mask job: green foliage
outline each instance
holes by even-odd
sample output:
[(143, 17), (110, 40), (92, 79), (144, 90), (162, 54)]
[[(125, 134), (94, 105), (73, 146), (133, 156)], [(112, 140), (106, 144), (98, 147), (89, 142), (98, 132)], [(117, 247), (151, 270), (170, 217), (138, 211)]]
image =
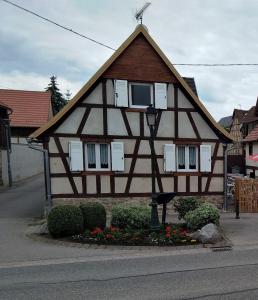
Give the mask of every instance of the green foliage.
[(50, 84), (49, 82), (47, 89), (46, 87), (46, 91), (50, 91), (51, 93), (51, 98), (53, 113), (54, 115), (58, 113), (67, 103), (67, 101), (64, 97), (62, 93), (60, 91), (58, 87), (57, 81), (57, 77), (55, 76), (51, 76), (50, 79)]
[(209, 223), (213, 223), (217, 225), (219, 224), (219, 220), (220, 216), (219, 210), (214, 206), (208, 203), (204, 203), (194, 210), (187, 213), (184, 218), (186, 222), (189, 229), (194, 230), (200, 229), (204, 226)]
[(148, 228), (150, 225), (150, 209), (142, 206), (132, 206), (116, 205), (112, 210), (111, 222), (112, 226), (114, 226), (120, 228), (130, 227), (134, 229), (141, 229)]
[(48, 229), (50, 233), (53, 237), (64, 237), (69, 236), (80, 233), (83, 231), (83, 216), (81, 211), (79, 207), (72, 205), (61, 205), (63, 206), (58, 206), (53, 208), (49, 214), (47, 219)]
[(93, 203), (81, 204), (80, 207), (83, 215), (84, 221), (84, 228), (87, 229), (92, 229), (98, 227), (103, 229), (106, 225), (106, 212), (105, 208), (102, 204), (95, 202)]
[(197, 198), (193, 197), (188, 197), (190, 198), (181, 198), (177, 200), (174, 204), (175, 211), (178, 212), (178, 219), (184, 219), (185, 215), (190, 211), (192, 211), (199, 207), (200, 206), (200, 202)]

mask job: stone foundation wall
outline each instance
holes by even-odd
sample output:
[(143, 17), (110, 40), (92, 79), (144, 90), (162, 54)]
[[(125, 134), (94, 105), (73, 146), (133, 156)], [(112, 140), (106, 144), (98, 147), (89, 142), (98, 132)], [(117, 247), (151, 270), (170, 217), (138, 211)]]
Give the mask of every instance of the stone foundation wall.
[[(118, 204), (139, 205), (148, 206), (150, 202), (151, 201), (149, 197), (143, 197), (113, 198), (109, 197), (111, 198), (61, 198), (53, 199), (53, 204), (54, 206), (67, 204), (79, 205), (82, 203), (94, 202), (98, 202), (102, 203), (105, 207), (108, 213), (110, 213), (112, 209), (112, 207)], [(210, 196), (204, 196), (198, 197), (201, 201), (206, 202), (212, 203), (213, 204), (220, 209), (222, 208), (223, 202), (223, 196), (212, 195)], [(168, 204), (167, 208), (168, 212), (172, 212), (174, 211), (173, 206), (173, 200), (172, 203)], [(173, 199), (182, 198), (188, 198), (186, 197), (176, 197)], [(159, 206), (160, 211), (162, 208), (162, 206)]]

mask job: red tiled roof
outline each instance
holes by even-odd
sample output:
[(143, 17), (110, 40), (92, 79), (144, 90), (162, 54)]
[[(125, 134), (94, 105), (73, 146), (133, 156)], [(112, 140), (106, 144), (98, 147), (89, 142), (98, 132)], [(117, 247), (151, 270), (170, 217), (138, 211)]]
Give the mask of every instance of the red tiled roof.
[(12, 114), (10, 116), (11, 126), (16, 127), (39, 127), (46, 123), (49, 119), (51, 115), (51, 94), (48, 92), (30, 91), (18, 90), (14, 90), (0, 89), (0, 102), (4, 105), (8, 107), (12, 110)]
[(247, 142), (258, 141), (258, 124), (245, 138), (243, 141), (243, 142)]

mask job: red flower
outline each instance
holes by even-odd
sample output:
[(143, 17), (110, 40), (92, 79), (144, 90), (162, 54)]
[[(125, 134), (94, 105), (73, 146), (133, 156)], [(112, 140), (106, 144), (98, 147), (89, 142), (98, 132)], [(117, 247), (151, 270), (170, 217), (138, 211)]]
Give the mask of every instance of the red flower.
[(176, 235), (178, 233), (176, 229), (174, 231), (173, 229), (173, 234)]
[(171, 231), (171, 227), (169, 226), (167, 226), (165, 230), (167, 231), (165, 232), (170, 232)]
[(106, 234), (105, 237), (107, 239), (113, 239), (115, 238), (111, 235), (113, 234)]
[(102, 229), (97, 227), (98, 228), (96, 228), (92, 231), (91, 232), (92, 235), (95, 235), (103, 232)]
[(117, 232), (118, 230), (116, 227), (110, 226), (110, 231), (113, 232)]
[(171, 237), (170, 233), (166, 233), (165, 237), (166, 235), (166, 238), (170, 238)]

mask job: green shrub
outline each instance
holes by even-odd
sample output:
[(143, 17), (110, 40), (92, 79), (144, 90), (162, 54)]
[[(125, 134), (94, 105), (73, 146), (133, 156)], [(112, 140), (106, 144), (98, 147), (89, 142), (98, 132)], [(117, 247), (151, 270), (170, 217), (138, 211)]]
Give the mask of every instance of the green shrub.
[(181, 198), (177, 200), (174, 204), (175, 211), (178, 212), (178, 219), (184, 219), (185, 215), (190, 211), (192, 211), (199, 207), (200, 206), (200, 202), (197, 198), (193, 197), (188, 197), (190, 198)]
[(106, 225), (106, 212), (105, 208), (101, 203), (93, 202), (94, 203), (81, 204), (80, 207), (83, 215), (84, 223), (84, 227), (85, 229), (89, 229), (91, 230), (98, 227), (104, 229)]
[(184, 218), (186, 222), (189, 229), (194, 230), (200, 229), (204, 226), (209, 223), (213, 223), (218, 225), (219, 223), (220, 214), (218, 209), (214, 206), (210, 204), (206, 203), (204, 203), (194, 210), (187, 213)]
[(120, 228), (130, 227), (134, 229), (139, 229), (148, 228), (150, 225), (150, 209), (146, 207), (140, 206), (132, 206), (116, 205), (112, 210), (111, 222), (112, 226), (114, 226)]
[(69, 236), (80, 233), (83, 231), (83, 216), (81, 211), (79, 207), (72, 205), (61, 205), (63, 206), (58, 206), (53, 208), (49, 214), (47, 219), (48, 229), (50, 233), (53, 237), (64, 237)]

